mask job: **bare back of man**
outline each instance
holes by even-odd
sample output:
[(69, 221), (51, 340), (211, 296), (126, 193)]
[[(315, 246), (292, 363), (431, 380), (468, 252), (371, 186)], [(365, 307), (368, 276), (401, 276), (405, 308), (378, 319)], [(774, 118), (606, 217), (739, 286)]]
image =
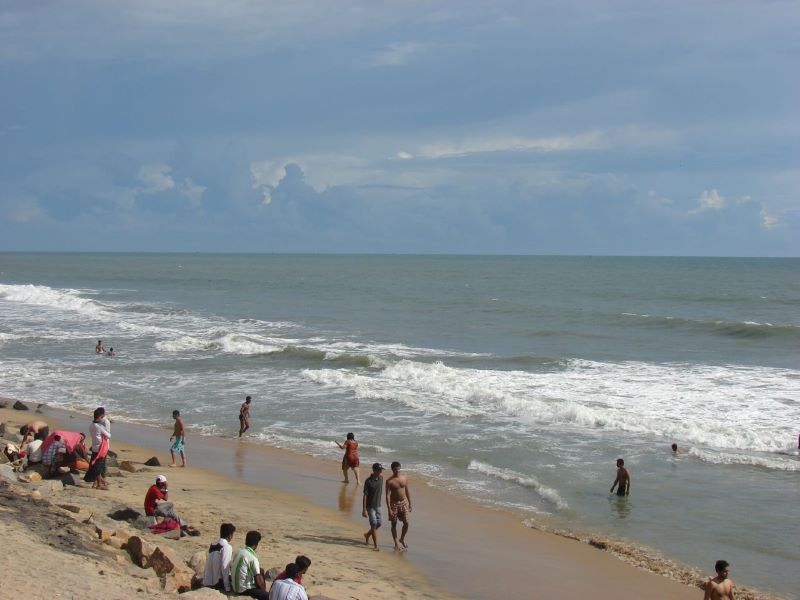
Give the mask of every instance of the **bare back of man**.
[(735, 600), (732, 581), (729, 579), (721, 579), (720, 577), (710, 578), (706, 585), (704, 600)]

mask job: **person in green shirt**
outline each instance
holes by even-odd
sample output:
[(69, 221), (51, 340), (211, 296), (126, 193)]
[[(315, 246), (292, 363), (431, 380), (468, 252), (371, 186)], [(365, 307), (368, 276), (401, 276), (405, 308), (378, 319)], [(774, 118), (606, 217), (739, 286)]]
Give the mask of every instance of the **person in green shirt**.
[(260, 567), (260, 563), (255, 552), (262, 537), (258, 531), (248, 531), (245, 540), (245, 545), (237, 554), (232, 564), (231, 575), (232, 588), (235, 593), (252, 597), (261, 600), (270, 600), (263, 571)]

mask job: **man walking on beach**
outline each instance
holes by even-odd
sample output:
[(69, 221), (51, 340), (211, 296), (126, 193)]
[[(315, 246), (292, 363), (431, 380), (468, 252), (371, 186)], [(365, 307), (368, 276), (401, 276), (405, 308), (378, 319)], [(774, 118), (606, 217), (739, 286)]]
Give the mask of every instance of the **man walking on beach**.
[(370, 527), (369, 531), (364, 534), (365, 540), (365, 545), (369, 543), (370, 538), (372, 538), (375, 552), (380, 550), (377, 544), (376, 533), (377, 529), (381, 527), (381, 520), (380, 507), (383, 484), (383, 479), (382, 474), (383, 468), (381, 464), (376, 462), (372, 467), (372, 473), (365, 481), (363, 488), (362, 509), (362, 516), (368, 518)]
[(622, 497), (628, 496), (630, 491), (630, 474), (624, 466), (624, 460), (621, 458), (616, 460), (617, 469), (616, 478), (611, 487), (610, 492), (614, 493), (614, 488), (617, 487), (617, 496)]
[[(409, 528), (409, 514), (412, 510), (409, 485), (406, 476), (400, 474), (401, 466), (399, 462), (395, 461), (391, 463), (392, 476), (386, 482), (386, 499), (394, 545), (396, 551), (403, 551), (408, 549), (405, 538)], [(398, 519), (403, 523), (403, 525), (398, 546), (398, 541), (396, 528)]]
[(170, 442), (174, 440), (170, 450), (172, 461), (171, 467), (175, 467), (175, 453), (179, 452), (182, 462), (182, 467), (186, 467), (185, 444), (185, 425), (180, 415), (180, 410), (174, 410), (172, 414), (175, 421), (173, 434), (170, 438)]
[(248, 395), (243, 403), (240, 408), (240, 412), (239, 417), (240, 423), (239, 438), (249, 429), (250, 425), (249, 417), (249, 413), (251, 402), (251, 396)]
[(231, 578), (233, 591), (237, 594), (249, 596), (261, 600), (270, 600), (263, 571), (261, 570), (256, 551), (262, 536), (258, 531), (247, 531), (244, 548), (240, 549), (234, 560), (231, 570)]
[(729, 570), (728, 571), (729, 563), (724, 560), (718, 560), (715, 565), (716, 577), (710, 578), (706, 585), (705, 589), (704, 600), (735, 600), (733, 582), (728, 578)]

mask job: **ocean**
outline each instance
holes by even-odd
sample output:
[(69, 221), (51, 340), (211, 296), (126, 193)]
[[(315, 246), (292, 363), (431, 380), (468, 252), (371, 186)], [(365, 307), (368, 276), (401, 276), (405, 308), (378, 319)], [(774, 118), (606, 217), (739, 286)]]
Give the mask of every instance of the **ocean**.
[[(214, 436), (236, 436), (238, 408), (247, 393), (253, 396), (251, 438), (270, 445), (335, 459), (342, 453), (333, 443), (352, 431), (359, 442), (364, 474), (371, 462), (400, 460), (411, 475), (429, 484), (551, 526), (605, 534), (644, 545), (710, 572), (716, 559), (728, 559), (734, 580), (796, 598), (800, 587), (800, 459), (797, 455), (800, 411), (800, 259), (581, 257), (214, 255), (193, 254), (50, 254), (0, 253), (0, 395), (88, 411), (103, 404), (111, 415), (143, 423), (169, 424), (172, 409), (180, 409), (191, 430)], [(627, 501), (609, 495), (618, 457), (624, 458), (633, 480)], [(113, 358), (94, 355), (98, 338), (119, 354)], [(672, 456), (673, 441), (686, 453)]]

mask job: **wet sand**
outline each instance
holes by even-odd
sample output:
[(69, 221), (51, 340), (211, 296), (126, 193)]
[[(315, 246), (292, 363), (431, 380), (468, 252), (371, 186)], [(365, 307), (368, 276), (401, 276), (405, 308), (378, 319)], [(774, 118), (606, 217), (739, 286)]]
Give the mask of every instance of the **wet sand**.
[[(489, 509), (432, 488), (412, 477), (410, 482), (414, 509), (407, 541), (411, 549), (404, 553), (394, 553), (388, 523), (379, 530), (379, 542), (382, 552), (398, 563), (410, 565), (440, 586), (464, 598), (492, 600), (511, 597), (569, 598), (586, 597), (615, 599), (670, 598), (698, 598), (699, 590), (622, 562), (610, 554), (577, 541), (525, 527), (521, 515)], [(180, 475), (182, 479), (198, 467), (257, 486), (297, 495), (306, 502), (337, 512), (348, 519), (359, 532), (368, 526), (360, 514), (361, 490), (353, 483), (343, 485), (338, 463), (269, 447), (252, 441), (201, 436), (190, 431), (187, 446), (190, 468)], [(149, 449), (165, 464), (169, 464), (169, 437), (172, 430), (115, 421), (112, 447), (122, 442)], [(71, 429), (87, 431), (90, 417), (48, 408), (42, 416), (47, 420), (57, 419), (72, 424)], [(299, 538), (314, 539), (321, 523), (307, 522)], [(362, 478), (367, 475), (368, 467), (362, 464)], [(232, 493), (230, 501), (235, 511), (236, 497)], [(168, 475), (183, 469), (164, 469)]]

